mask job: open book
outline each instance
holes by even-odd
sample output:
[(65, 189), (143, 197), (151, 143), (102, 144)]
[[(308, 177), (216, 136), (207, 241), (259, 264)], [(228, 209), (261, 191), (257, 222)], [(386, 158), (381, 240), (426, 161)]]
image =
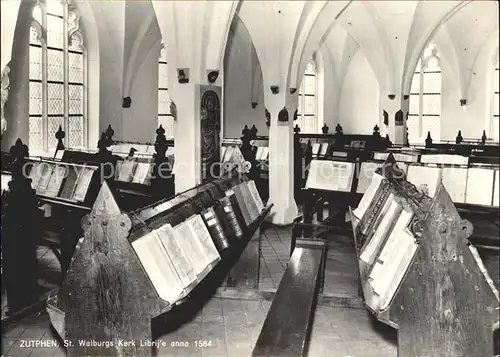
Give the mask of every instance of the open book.
[(415, 242), (413, 236), (409, 230), (408, 226), (414, 213), (404, 209), (399, 216), (395, 225), (379, 255), (376, 259), (368, 278), (373, 290), (377, 296), (375, 309), (383, 310), (387, 308), (392, 300), (417, 250), (418, 246)]
[(312, 160), (310, 164), (309, 174), (305, 185), (306, 189), (318, 189), (332, 191), (350, 192), (351, 190), (355, 169), (355, 164), (350, 162), (340, 162), (328, 160)]
[(184, 286), (172, 262), (168, 253), (162, 244), (156, 230), (134, 241), (132, 245), (153, 286), (160, 298), (172, 304), (177, 301), (184, 291)]

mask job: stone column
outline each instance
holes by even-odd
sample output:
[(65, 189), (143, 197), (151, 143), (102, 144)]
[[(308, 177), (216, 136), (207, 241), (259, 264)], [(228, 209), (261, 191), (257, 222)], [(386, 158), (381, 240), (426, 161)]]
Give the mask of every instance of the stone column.
[(298, 104), (298, 95), (295, 93), (290, 95), (274, 95), (270, 94), (266, 99), (266, 105), (271, 115), (271, 121), (269, 137), (269, 182), (270, 196), (269, 201), (274, 204), (271, 214), (272, 223), (279, 225), (286, 225), (291, 224), (298, 215), (298, 211), (294, 196), (294, 146), (293, 117)]
[(386, 112), (388, 121), (387, 132), (392, 143), (398, 146), (403, 146), (407, 145), (407, 141), (406, 132), (407, 122), (406, 122), (409, 110), (409, 95), (389, 95), (382, 99), (382, 110)]
[(175, 161), (173, 169), (173, 173), (175, 176), (175, 190), (176, 194), (192, 188), (201, 183), (201, 159), (200, 124), (200, 90), (199, 85), (189, 82), (188, 83), (178, 84), (173, 87), (169, 90), (170, 99), (175, 103), (176, 113), (176, 117), (174, 126), (175, 148)]

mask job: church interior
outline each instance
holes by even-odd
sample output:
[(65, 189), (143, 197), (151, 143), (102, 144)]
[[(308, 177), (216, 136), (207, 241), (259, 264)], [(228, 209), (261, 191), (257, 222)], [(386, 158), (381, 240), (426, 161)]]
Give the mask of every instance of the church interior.
[(500, 355), (500, 249), (499, 2), (492, 0), (373, 1), (141, 0), (1, 0), (1, 122), (2, 356), (18, 357), (103, 356), (294, 357), (491, 357)]

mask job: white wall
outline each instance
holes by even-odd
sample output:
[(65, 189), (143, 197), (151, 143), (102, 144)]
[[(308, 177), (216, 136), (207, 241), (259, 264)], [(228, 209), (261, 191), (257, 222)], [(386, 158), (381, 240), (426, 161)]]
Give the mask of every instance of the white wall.
[(253, 109), (251, 104), (252, 82), (251, 64), (252, 52), (252, 41), (244, 25), (235, 17), (226, 48), (226, 52), (224, 64), (224, 119), (223, 138), (233, 138), (241, 136), (241, 132), (246, 124), (249, 128), (254, 124), (258, 130), (258, 135), (267, 136), (269, 131), (266, 125), (263, 88), (258, 89), (259, 94), (257, 107)]
[(131, 107), (124, 109), (123, 120), (123, 140), (127, 141), (142, 142), (154, 142), (158, 123), (158, 69), (159, 41), (158, 44), (152, 48), (138, 69), (131, 89), (130, 96), (132, 100)]
[[(339, 117), (338, 121), (343, 128), (344, 134), (372, 134), (374, 126), (378, 124), (380, 107), (379, 92), (379, 87), (377, 79), (365, 56), (361, 51), (357, 51), (354, 56), (348, 69), (341, 90), (341, 97), (339, 105)], [(331, 126), (330, 131), (335, 130)], [(325, 99), (328, 100), (328, 95)]]

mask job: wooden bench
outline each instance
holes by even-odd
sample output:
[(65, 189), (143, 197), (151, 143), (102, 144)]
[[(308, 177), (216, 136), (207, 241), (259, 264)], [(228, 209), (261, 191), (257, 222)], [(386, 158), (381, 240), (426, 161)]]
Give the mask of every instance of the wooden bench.
[(319, 286), (320, 269), (325, 249), (325, 244), (323, 240), (311, 240), (297, 239), (296, 245), (272, 303), (251, 357), (264, 357), (270, 356), (275, 357), (284, 356), (289, 357), (304, 356), (307, 350), (312, 322), (315, 310)]

